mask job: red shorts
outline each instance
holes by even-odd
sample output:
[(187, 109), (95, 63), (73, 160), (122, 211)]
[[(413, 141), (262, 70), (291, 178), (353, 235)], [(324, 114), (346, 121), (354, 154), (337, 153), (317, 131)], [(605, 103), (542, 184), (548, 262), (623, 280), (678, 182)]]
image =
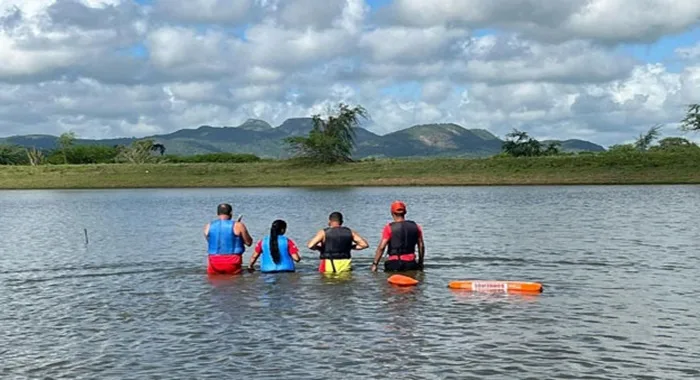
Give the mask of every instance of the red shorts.
[(242, 272), (242, 255), (234, 254), (236, 255), (209, 255), (207, 273), (210, 274), (238, 274)]
[(390, 255), (387, 259), (391, 261), (394, 260), (411, 261), (415, 261), (416, 254), (403, 254), (401, 255)]

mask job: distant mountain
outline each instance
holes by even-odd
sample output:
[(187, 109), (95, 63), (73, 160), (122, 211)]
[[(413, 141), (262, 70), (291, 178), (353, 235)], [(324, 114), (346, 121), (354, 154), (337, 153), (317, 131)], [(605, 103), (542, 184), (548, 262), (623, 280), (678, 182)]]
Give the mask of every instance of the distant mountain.
[(468, 130), (456, 124), (428, 124), (414, 126), (407, 129), (396, 131), (383, 136), (379, 136), (364, 143), (358, 142), (358, 155), (363, 156), (388, 157), (415, 156), (486, 156), (496, 154), (501, 150), (502, 141), (488, 132), (481, 130)]
[[(503, 141), (488, 131), (481, 129), (465, 129), (455, 123), (418, 125), (384, 135), (378, 135), (363, 128), (355, 128), (357, 148), (354, 158), (375, 157), (480, 157), (493, 155), (500, 152)], [(286, 120), (276, 128), (263, 120), (251, 119), (236, 127), (218, 127), (203, 125), (195, 129), (183, 129), (168, 134), (148, 136), (166, 147), (166, 154), (176, 154), (185, 155), (220, 152), (250, 153), (269, 158), (288, 158), (283, 139), (287, 137), (305, 135), (312, 129), (313, 123), (311, 118), (292, 118)], [(54, 149), (57, 145), (57, 137), (48, 135), (24, 135), (0, 139), (0, 144), (13, 144), (41, 149)], [(605, 151), (602, 146), (584, 140), (565, 140), (561, 142), (563, 151), (573, 152), (584, 151)], [(99, 140), (77, 139), (75, 144), (102, 145), (128, 145), (137, 138), (116, 138)]]

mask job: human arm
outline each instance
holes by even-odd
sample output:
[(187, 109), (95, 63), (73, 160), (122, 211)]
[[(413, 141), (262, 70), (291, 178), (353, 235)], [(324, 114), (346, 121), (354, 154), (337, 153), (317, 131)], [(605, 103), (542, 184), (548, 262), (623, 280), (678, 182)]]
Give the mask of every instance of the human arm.
[(205, 239), (207, 239), (209, 235), (210, 223), (207, 223), (204, 228), (204, 235)]
[(315, 236), (307, 243), (307, 247), (312, 250), (320, 250), (324, 239), (325, 238), (325, 234), (323, 230), (319, 230)]
[(359, 250), (365, 249), (369, 247), (369, 245), (367, 241), (355, 231), (352, 231), (353, 243), (354, 241), (355, 245), (354, 249)]
[(391, 237), (391, 229), (389, 225), (386, 225), (382, 231), (382, 236), (380, 241), (377, 247), (371, 268), (372, 271), (376, 271), (378, 265)]
[(241, 236), (245, 245), (249, 247), (252, 245), (253, 241), (252, 237), (248, 231), (248, 230), (244, 223), (240, 222), (236, 222), (234, 226), (234, 233), (237, 235)]
[(295, 243), (292, 239), (288, 239), (288, 251), (290, 255), (295, 262), (299, 262), (301, 259), (298, 248)]
[(418, 254), (419, 252), (418, 264), (421, 269), (423, 268), (425, 250), (425, 246), (423, 236), (423, 232), (421, 227), (419, 225), (419, 233), (417, 245), (418, 245)]
[(380, 262), (385, 249), (388, 244), (389, 240), (389, 239), (382, 238), (376, 249), (375, 254), (371, 268), (372, 271), (376, 271), (379, 263)]
[(256, 245), (255, 247), (248, 266), (248, 270), (250, 271), (254, 271), (254, 265), (259, 257), (262, 251), (262, 241), (259, 241)]

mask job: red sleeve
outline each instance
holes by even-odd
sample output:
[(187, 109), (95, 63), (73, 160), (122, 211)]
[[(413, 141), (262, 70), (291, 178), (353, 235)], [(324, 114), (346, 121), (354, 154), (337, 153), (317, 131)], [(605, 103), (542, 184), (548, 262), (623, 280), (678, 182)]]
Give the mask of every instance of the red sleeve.
[(288, 241), (288, 251), (290, 254), (291, 255), (295, 254), (298, 255), (299, 253), (298, 247), (296, 246), (295, 242), (291, 239), (287, 239)]
[(259, 240), (256, 245), (254, 249), (255, 252), (259, 254), (262, 252), (262, 240)]
[(387, 239), (387, 240), (391, 238), (391, 228), (389, 224), (386, 224), (382, 232), (382, 239)]

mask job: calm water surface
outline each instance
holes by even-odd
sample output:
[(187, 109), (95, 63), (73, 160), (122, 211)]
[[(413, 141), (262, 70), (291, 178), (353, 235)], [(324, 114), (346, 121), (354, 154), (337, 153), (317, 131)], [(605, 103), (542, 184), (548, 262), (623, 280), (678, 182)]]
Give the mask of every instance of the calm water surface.
[[(464, 379), (700, 379), (700, 307), (697, 280), (700, 275), (700, 186), (648, 186), (644, 187), (528, 187), (311, 190), (293, 189), (244, 189), (85, 191), (0, 191), (0, 378), (181, 379), (235, 378), (316, 379), (340, 378)], [(242, 214), (256, 240), (266, 234), (273, 219), (282, 217), (289, 223), (288, 236), (301, 245), (326, 223), (327, 214), (337, 209), (345, 214), (347, 224), (369, 239), (372, 249), (355, 253), (355, 272), (343, 278), (324, 277), (316, 272), (317, 254), (303, 249), (297, 273), (278, 275), (247, 274), (216, 279), (207, 278), (202, 227), (213, 217), (217, 202), (232, 202), (236, 214)], [(388, 221), (389, 203), (396, 198), (406, 200), (410, 217), (423, 224), (426, 237), (426, 269), (417, 288), (399, 289), (388, 286), (385, 273), (368, 271), (382, 226)], [(468, 278), (538, 281), (545, 283), (545, 292), (537, 296), (473, 293), (446, 289), (447, 281)], [(87, 228), (90, 242), (86, 246), (83, 229)]]

